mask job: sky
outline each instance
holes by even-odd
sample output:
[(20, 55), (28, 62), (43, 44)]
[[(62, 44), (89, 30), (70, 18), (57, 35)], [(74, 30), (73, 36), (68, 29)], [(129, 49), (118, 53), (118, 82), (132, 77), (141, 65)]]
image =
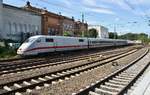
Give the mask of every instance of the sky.
[(116, 28), (116, 32), (119, 34), (124, 34), (129, 32), (136, 33), (148, 33), (146, 34), (150, 35), (150, 25), (149, 27), (150, 21), (150, 0), (3, 0), (4, 3), (16, 6), (21, 7), (25, 5), (27, 1), (30, 1), (33, 6), (41, 8), (45, 8), (49, 11), (52, 12), (57, 13), (61, 12), (62, 15), (67, 16), (71, 18), (72, 16), (77, 20), (81, 20), (82, 18), (81, 19), (82, 14), (84, 14), (84, 18), (86, 22), (90, 25), (100, 25), (104, 26), (108, 28), (110, 32), (114, 32), (114, 27)]

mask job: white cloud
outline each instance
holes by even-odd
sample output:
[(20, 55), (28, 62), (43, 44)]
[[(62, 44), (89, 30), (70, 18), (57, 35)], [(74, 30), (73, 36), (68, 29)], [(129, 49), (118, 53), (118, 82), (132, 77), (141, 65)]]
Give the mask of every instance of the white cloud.
[(132, 10), (133, 8), (130, 4), (130, 2), (129, 4), (127, 0), (101, 0), (102, 2), (110, 4), (116, 5), (125, 10)]
[(107, 7), (109, 6), (103, 5), (99, 3), (95, 0), (84, 0), (82, 1), (84, 9), (84, 10), (98, 13), (110, 14), (114, 14), (112, 15), (116, 14), (111, 10)]
[(83, 2), (82, 0), (83, 4), (90, 5), (96, 5), (96, 0), (83, 0)]
[(91, 25), (96, 25), (100, 23), (99, 21), (92, 20), (88, 20), (88, 23)]
[(61, 2), (68, 6), (71, 6), (72, 5), (70, 1), (68, 0), (61, 0)]
[(150, 4), (150, 0), (128, 0), (129, 2), (135, 5), (148, 4)]
[(82, 2), (83, 6), (85, 6), (90, 7), (88, 6), (95, 7), (101, 7), (108, 8), (110, 7), (106, 5), (101, 3), (100, 1), (96, 0), (83, 0)]
[(90, 11), (98, 13), (110, 14), (114, 15), (115, 13), (112, 11), (108, 9), (102, 8), (85, 8), (89, 11)]

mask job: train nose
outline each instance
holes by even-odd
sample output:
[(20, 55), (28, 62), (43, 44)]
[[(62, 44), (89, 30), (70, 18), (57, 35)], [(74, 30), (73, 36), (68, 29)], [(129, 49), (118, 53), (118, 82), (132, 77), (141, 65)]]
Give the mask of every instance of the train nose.
[(21, 49), (23, 48), (19, 48), (17, 51), (17, 54), (23, 54), (25, 52)]

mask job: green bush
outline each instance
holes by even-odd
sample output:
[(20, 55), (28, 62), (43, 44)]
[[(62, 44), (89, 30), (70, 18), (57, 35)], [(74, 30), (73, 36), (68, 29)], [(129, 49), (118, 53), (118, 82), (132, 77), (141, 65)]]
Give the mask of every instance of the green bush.
[(16, 55), (16, 50), (9, 48), (4, 47), (0, 47), (0, 58), (8, 58), (12, 57)]

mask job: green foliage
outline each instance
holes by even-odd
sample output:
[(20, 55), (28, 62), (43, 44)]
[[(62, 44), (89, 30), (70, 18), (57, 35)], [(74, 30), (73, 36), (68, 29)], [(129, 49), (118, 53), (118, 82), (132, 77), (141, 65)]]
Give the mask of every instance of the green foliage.
[(143, 42), (141, 43), (145, 43), (146, 44), (150, 42), (150, 39), (149, 39), (147, 34), (143, 33), (138, 34), (136, 33), (126, 33), (128, 34), (121, 35), (117, 38), (122, 39), (135, 40), (141, 40)]
[(16, 55), (16, 50), (6, 47), (0, 47), (0, 58), (8, 58), (12, 57)]
[(84, 32), (84, 37), (89, 37), (89, 31), (85, 31), (87, 32)]
[(63, 36), (71, 36), (71, 35), (68, 31), (64, 31), (66, 32), (63, 32)]
[(84, 33), (84, 36), (95, 38), (98, 36), (98, 33), (96, 29), (92, 28), (93, 29), (89, 29), (88, 33), (87, 31), (85, 35)]
[(134, 40), (138, 40), (138, 34), (132, 33), (129, 33), (119, 36), (119, 39), (123, 39)]
[(144, 43), (148, 43), (149, 42), (148, 35), (143, 33), (141, 33), (138, 35), (138, 39), (142, 41)]
[(112, 32), (109, 32), (109, 38), (112, 39), (117, 39), (118, 38), (118, 34), (115, 32), (116, 33)]

